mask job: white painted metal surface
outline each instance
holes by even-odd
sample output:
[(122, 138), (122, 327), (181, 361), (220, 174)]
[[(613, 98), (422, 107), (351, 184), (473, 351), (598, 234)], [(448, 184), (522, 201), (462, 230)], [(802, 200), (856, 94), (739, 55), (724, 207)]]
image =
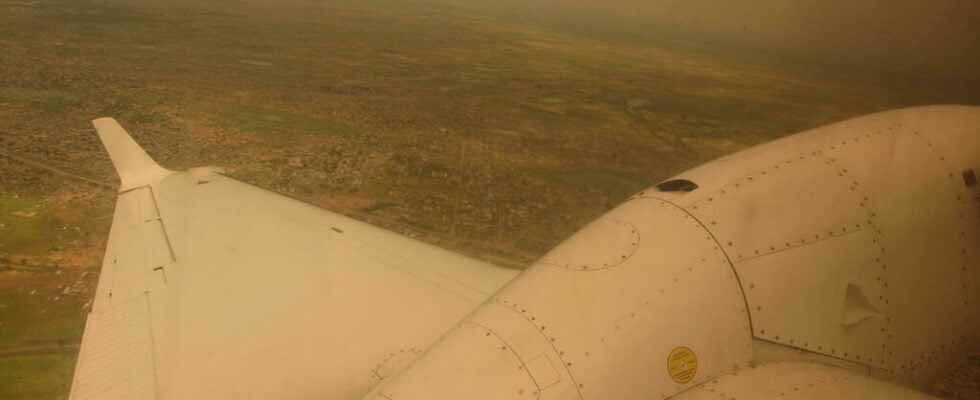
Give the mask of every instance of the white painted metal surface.
[(740, 399), (780, 394), (790, 398), (924, 398), (919, 394), (884, 382), (923, 388), (951, 368), (965, 349), (978, 344), (980, 273), (980, 196), (975, 174), (980, 167), (980, 108), (937, 106), (878, 113), (798, 134), (727, 157), (676, 176), (698, 185), (694, 191), (664, 192), (655, 188), (642, 192), (565, 241), (521, 275), (422, 244), (201, 169), (176, 173), (155, 166), (123, 131), (105, 119), (97, 123), (108, 150), (132, 154), (112, 157), (124, 179), (94, 309), (87, 327), (73, 389), (73, 398), (224, 399), (228, 398), (445, 399), (646, 399), (714, 397), (718, 393)]
[[(926, 386), (940, 372), (948, 371), (967, 344), (977, 344), (976, 307), (969, 302), (977, 289), (978, 207), (976, 188), (967, 178), (980, 164), (980, 110), (969, 107), (925, 107), (878, 114), (820, 128), (742, 152), (677, 176), (699, 186), (692, 192), (645, 191), (565, 242), (469, 317), (467, 322), (491, 329), (508, 342), (529, 342), (537, 325), (523, 327), (506, 319), (507, 309), (527, 309), (558, 343), (570, 343), (569, 347), (512, 346), (523, 361), (539, 354), (590, 354), (589, 358), (561, 360), (568, 367), (561, 376), (563, 384), (533, 394), (541, 398), (583, 399), (667, 397), (686, 389), (668, 378), (673, 372), (663, 359), (678, 336), (691, 339), (726, 337), (728, 348), (706, 347), (697, 358), (744, 362), (726, 351), (750, 346), (739, 335), (724, 331), (728, 321), (691, 306), (694, 298), (667, 296), (650, 325), (640, 325), (637, 339), (599, 335), (614, 310), (635, 307), (634, 290), (668, 284), (678, 275), (652, 273), (642, 278), (624, 273), (641, 258), (661, 273), (686, 264), (678, 261), (717, 253), (736, 274), (750, 314), (734, 309), (724, 315), (751, 316), (752, 335), (766, 347), (796, 348), (812, 357), (772, 350), (757, 354), (756, 361), (809, 359), (909, 385)], [(392, 400), (459, 397), (482, 398), (489, 388), (516, 387), (518, 380), (502, 381), (495, 366), (485, 370), (459, 369), (461, 346), (446, 348), (438, 344), (407, 372), (375, 390), (373, 396)], [(688, 225), (668, 213), (648, 213), (635, 207), (637, 201), (662, 202), (700, 227), (700, 234), (718, 244), (708, 250), (682, 229)], [(729, 291), (702, 277), (679, 285), (680, 289), (723, 300)], [(613, 277), (617, 295), (607, 297), (597, 277)], [(704, 371), (701, 380), (730, 372), (720, 367)], [(670, 325), (673, 320), (698, 315), (689, 325)], [(456, 343), (467, 334), (457, 331), (444, 339)], [(468, 352), (493, 351), (473, 341)], [(710, 309), (723, 309), (730, 301), (709, 304)], [(964, 145), (945, 149), (939, 142)], [(662, 235), (646, 232), (656, 226)]]
[(977, 292), (980, 213), (976, 185), (969, 186), (965, 176), (980, 169), (980, 113), (977, 108), (947, 106), (916, 108), (876, 114), (809, 131), (739, 153), (678, 176), (699, 183), (700, 189), (676, 200), (706, 224), (725, 246), (745, 287), (756, 337), (882, 369), (886, 377), (922, 387), (950, 368), (970, 343), (976, 343), (978, 307), (972, 300)]
[[(478, 309), (407, 372), (376, 390), (374, 398), (398, 400), (441, 398), (494, 399), (505, 398), (562, 399), (635, 399), (664, 398), (712, 377), (748, 366), (752, 354), (749, 322), (742, 293), (726, 256), (701, 224), (675, 205), (657, 198), (639, 197), (622, 205), (560, 245)], [(694, 355), (673, 374), (665, 367), (676, 349), (687, 348)]]
[(726, 374), (675, 397), (676, 400), (745, 400), (762, 399), (811, 400), (825, 400), (829, 399), (844, 400), (894, 399), (927, 400), (936, 398), (909, 389), (896, 386), (844, 370), (816, 363), (799, 363), (783, 362), (764, 365), (739, 371), (737, 374)]
[[(133, 399), (358, 398), (384, 377), (395, 373), (517, 273), (451, 253), (201, 169), (169, 174), (161, 180), (120, 193), (96, 298), (83, 341), (72, 393), (72, 399), (128, 398)], [(104, 141), (110, 143), (120, 129), (110, 129)]]

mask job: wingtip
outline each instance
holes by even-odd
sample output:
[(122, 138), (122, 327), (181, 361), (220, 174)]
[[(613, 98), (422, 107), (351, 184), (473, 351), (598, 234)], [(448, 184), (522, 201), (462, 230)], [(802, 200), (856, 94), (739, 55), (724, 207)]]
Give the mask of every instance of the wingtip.
[(121, 181), (120, 191), (128, 190), (133, 188), (150, 184), (163, 178), (172, 172), (159, 166), (132, 138), (114, 118), (104, 117), (91, 121), (94, 126), (116, 169)]

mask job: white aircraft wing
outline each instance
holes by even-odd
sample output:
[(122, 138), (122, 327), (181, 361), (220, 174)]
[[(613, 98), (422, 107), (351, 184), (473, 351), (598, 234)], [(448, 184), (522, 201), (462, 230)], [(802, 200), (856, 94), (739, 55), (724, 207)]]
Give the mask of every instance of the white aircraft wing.
[(205, 169), (175, 172), (158, 167), (113, 119), (93, 121), (122, 181), (95, 301), (88, 319), (71, 391), (71, 399), (235, 399), (258, 398), (297, 399), (357, 399), (412, 360), (518, 272), (500, 268), (431, 246), (223, 176)]

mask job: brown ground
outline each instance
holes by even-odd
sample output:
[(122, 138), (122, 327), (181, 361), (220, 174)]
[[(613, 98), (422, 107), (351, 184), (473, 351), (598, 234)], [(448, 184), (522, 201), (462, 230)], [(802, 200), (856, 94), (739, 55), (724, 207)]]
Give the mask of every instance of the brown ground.
[[(645, 186), (700, 163), (779, 136), (851, 116), (897, 107), (931, 103), (979, 103), (974, 89), (931, 80), (928, 75), (897, 75), (874, 70), (805, 62), (674, 39), (641, 43), (593, 38), (576, 31), (535, 25), (512, 17), (426, 1), (258, 1), (0, 0), (0, 399), (63, 398), (69, 384), (86, 308), (95, 284), (115, 196), (98, 182), (114, 184), (114, 171), (87, 121), (104, 115), (118, 118), (162, 165), (176, 169), (202, 165), (221, 165), (233, 176), (470, 255), (513, 266), (525, 265), (593, 218)], [(957, 388), (976, 390), (975, 367), (954, 378)]]

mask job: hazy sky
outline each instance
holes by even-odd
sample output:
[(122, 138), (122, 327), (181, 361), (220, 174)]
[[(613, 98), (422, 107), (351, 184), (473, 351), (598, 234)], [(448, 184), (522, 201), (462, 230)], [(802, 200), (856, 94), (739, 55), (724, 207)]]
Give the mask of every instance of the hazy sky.
[(603, 0), (522, 0), (511, 3), (507, 0), (456, 0), (456, 2), (491, 2), (515, 8), (515, 13), (535, 14), (540, 17), (575, 16), (576, 24), (589, 24), (589, 16), (595, 16), (596, 29), (618, 29), (635, 33), (664, 28), (708, 37), (718, 41), (793, 52), (800, 54), (876, 64), (886, 67), (896, 66), (968, 79), (974, 77), (980, 69), (980, 0)]
[(729, 36), (758, 45), (772, 44), (777, 47), (794, 47), (801, 50), (812, 49), (816, 51), (841, 50), (851, 52), (853, 57), (861, 57), (861, 53), (894, 61), (901, 58), (914, 65), (921, 64), (936, 67), (945, 65), (959, 73), (967, 72), (960, 63), (968, 63), (975, 67), (980, 60), (980, 0), (863, 0), (841, 1), (815, 0), (722, 0), (621, 0), (609, 2), (619, 14), (646, 16), (659, 22), (682, 28)]

